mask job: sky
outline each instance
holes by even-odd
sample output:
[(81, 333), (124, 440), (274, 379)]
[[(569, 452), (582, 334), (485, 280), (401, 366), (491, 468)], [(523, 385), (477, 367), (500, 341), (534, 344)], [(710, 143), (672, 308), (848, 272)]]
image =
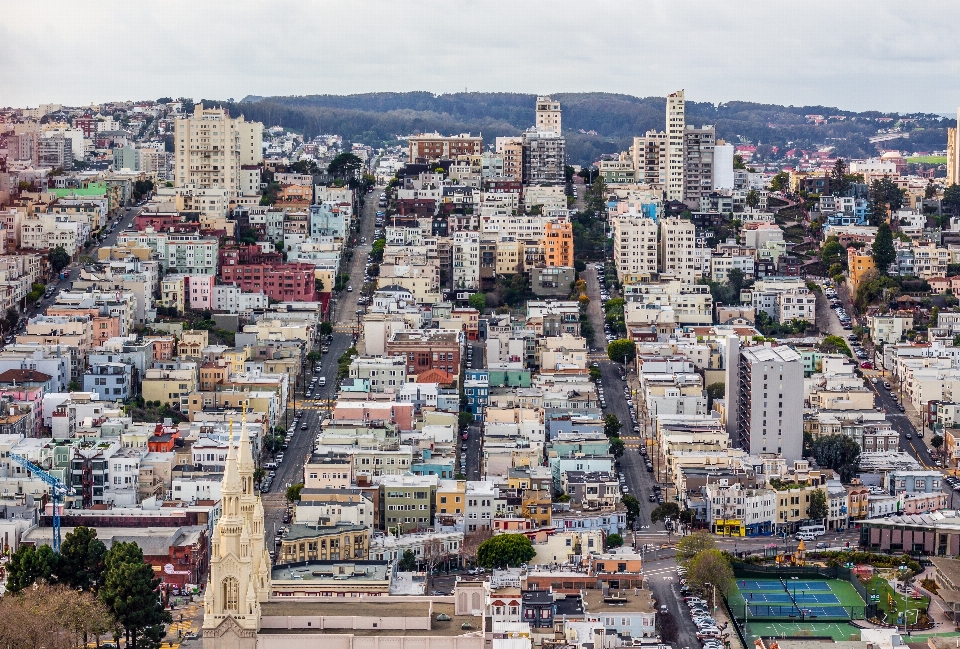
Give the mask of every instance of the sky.
[(627, 0), (612, 1), (466, 0), (123, 0), (0, 0), (0, 105), (24, 108), (50, 102), (78, 106), (105, 101), (157, 99), (162, 96), (219, 99), (280, 95), (338, 94), (423, 90), (438, 93), (469, 91), (543, 93), (600, 91), (642, 96), (660, 96), (684, 88), (688, 101), (750, 101), (789, 105), (822, 105), (849, 110), (954, 113), (960, 102), (960, 38), (960, 1), (934, 0), (912, 3), (881, 0)]

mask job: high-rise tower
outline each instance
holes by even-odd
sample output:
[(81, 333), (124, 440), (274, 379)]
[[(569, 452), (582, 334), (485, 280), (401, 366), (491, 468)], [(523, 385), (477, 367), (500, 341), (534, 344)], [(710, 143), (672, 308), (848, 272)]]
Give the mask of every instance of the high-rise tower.
[(682, 201), (684, 197), (685, 182), (684, 178), (685, 160), (684, 152), (685, 148), (685, 102), (684, 91), (680, 90), (667, 96), (666, 113), (667, 157), (667, 175), (666, 198), (671, 201)]

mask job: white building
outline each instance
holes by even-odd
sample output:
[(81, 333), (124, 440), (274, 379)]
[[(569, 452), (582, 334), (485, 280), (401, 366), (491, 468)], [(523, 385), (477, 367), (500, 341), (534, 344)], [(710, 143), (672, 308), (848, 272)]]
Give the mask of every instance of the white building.
[(656, 273), (658, 269), (658, 230), (656, 221), (639, 215), (622, 215), (613, 219), (613, 235), (614, 261), (620, 281), (625, 283), (647, 278)]
[(693, 284), (700, 275), (699, 266), (696, 257), (697, 238), (695, 225), (691, 220), (676, 218), (663, 220), (661, 224), (660, 257), (660, 272), (665, 276), (676, 278), (687, 284)]

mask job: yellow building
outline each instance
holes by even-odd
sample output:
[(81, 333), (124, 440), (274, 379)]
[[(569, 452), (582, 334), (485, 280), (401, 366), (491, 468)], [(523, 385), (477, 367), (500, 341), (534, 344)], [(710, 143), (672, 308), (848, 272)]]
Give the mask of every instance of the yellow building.
[(437, 515), (463, 515), (465, 511), (466, 495), (466, 480), (442, 480), (439, 484), (436, 493), (435, 511)]
[(824, 497), (829, 498), (824, 486), (813, 484), (798, 484), (794, 483), (784, 484), (772, 483), (771, 486), (777, 491), (776, 498), (776, 525), (781, 526), (786, 526), (791, 532), (794, 525), (809, 518), (810, 497), (813, 491), (820, 490), (824, 492)]
[(850, 246), (847, 250), (849, 279), (853, 292), (855, 292), (867, 273), (876, 269), (871, 253), (865, 249), (859, 250)]
[(185, 276), (181, 275), (170, 275), (163, 279), (161, 285), (161, 300), (162, 305), (168, 308), (175, 308), (180, 313), (185, 312)]
[(236, 349), (224, 351), (220, 358), (225, 362), (231, 373), (244, 372), (244, 363), (250, 358), (249, 349), (245, 348), (243, 349)]
[(178, 370), (171, 370), (155, 368), (145, 370), (142, 385), (142, 395), (145, 401), (149, 402), (153, 401), (168, 405), (179, 404), (184, 412), (188, 409), (188, 396), (197, 391), (198, 386), (197, 377), (194, 371), (188, 369)]
[(370, 529), (363, 525), (342, 523), (336, 525), (322, 526), (303, 524), (291, 524), (282, 539), (279, 563), (286, 564), (304, 561), (368, 560)]
[(536, 528), (544, 527), (548, 527), (552, 525), (552, 495), (549, 489), (528, 489), (522, 492), (521, 501), (521, 516), (526, 519), (531, 521)]

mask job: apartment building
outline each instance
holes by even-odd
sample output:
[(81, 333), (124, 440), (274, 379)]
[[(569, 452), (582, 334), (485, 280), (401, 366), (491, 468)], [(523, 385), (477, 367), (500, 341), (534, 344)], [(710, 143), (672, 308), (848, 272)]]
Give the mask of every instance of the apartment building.
[(537, 131), (554, 133), (558, 135), (562, 134), (561, 123), (562, 116), (561, 111), (560, 102), (554, 100), (549, 96), (538, 96), (536, 102), (536, 127)]
[(443, 136), (436, 132), (431, 134), (420, 134), (408, 138), (408, 163), (427, 162), (441, 160), (452, 160), (463, 155), (482, 155), (482, 137), (468, 134), (461, 134), (453, 136)]
[(21, 246), (27, 249), (46, 250), (61, 246), (72, 257), (76, 254), (80, 246), (90, 237), (90, 222), (72, 219), (68, 216), (63, 216), (45, 213), (28, 216), (21, 221), (20, 238)]
[(654, 190), (662, 191), (666, 189), (667, 179), (667, 146), (668, 140), (667, 133), (650, 130), (643, 136), (635, 137), (630, 151), (635, 172), (636, 182), (648, 186)]
[(201, 104), (197, 104), (193, 116), (180, 117), (175, 121), (174, 136), (175, 155), (174, 170), (174, 183), (176, 187), (193, 186), (200, 189), (221, 189), (241, 193), (241, 165), (259, 165), (262, 161), (262, 124), (258, 122), (246, 122), (242, 116), (233, 119), (224, 108), (206, 108)]
[(802, 459), (803, 395), (803, 365), (800, 355), (790, 348), (783, 346), (776, 347), (754, 346), (736, 350), (737, 343), (732, 338), (728, 344), (727, 369), (727, 426), (738, 447), (752, 455), (763, 453), (778, 453), (789, 462)]
[(522, 134), (523, 162), (523, 173), (522, 178), (524, 184), (563, 183), (565, 179), (564, 171), (566, 162), (565, 138), (557, 133), (550, 131), (541, 132), (535, 129), (530, 129)]
[(692, 125), (687, 125), (684, 131), (684, 200), (699, 200), (700, 197), (713, 192), (714, 178), (714, 150), (716, 142), (715, 128), (711, 126), (704, 126), (697, 128)]
[(656, 221), (646, 217), (632, 214), (618, 216), (613, 219), (613, 236), (614, 260), (620, 281), (626, 283), (647, 279), (658, 271), (658, 229)]
[(480, 285), (480, 236), (478, 232), (460, 231), (454, 233), (453, 242), (453, 289), (475, 291), (479, 289)]
[(672, 201), (683, 201), (685, 187), (684, 176), (685, 163), (684, 159), (685, 147), (685, 103), (684, 90), (668, 94), (666, 106), (667, 168), (666, 199)]
[(269, 298), (285, 302), (314, 302), (319, 300), (319, 294), (316, 289), (315, 266), (305, 263), (285, 263), (276, 265), (262, 264), (255, 264), (240, 266), (225, 266), (220, 273), (225, 284), (235, 284), (244, 292), (265, 294)]
[(696, 258), (697, 241), (696, 228), (692, 221), (680, 218), (664, 219), (661, 224), (660, 251), (660, 271), (662, 275), (678, 279), (685, 283), (693, 284), (700, 275), (699, 265)]
[(567, 218), (547, 220), (544, 224), (544, 248), (545, 266), (550, 267), (574, 267), (574, 249), (572, 224)]

